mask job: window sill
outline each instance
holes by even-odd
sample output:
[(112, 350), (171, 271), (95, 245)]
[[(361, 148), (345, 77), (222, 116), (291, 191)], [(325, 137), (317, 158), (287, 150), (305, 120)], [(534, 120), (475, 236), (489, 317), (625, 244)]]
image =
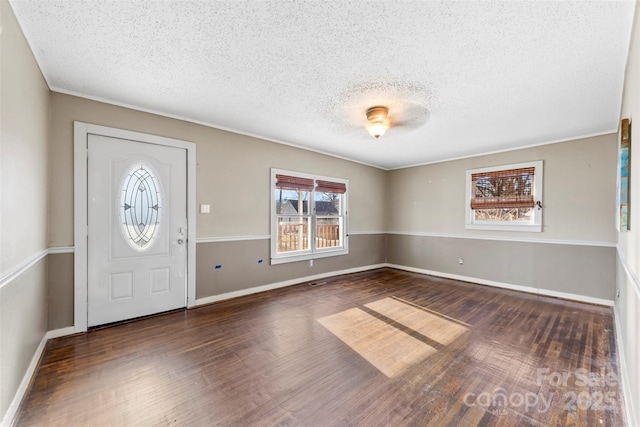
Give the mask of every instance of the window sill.
[(499, 231), (509, 231), (532, 232), (542, 232), (542, 226), (538, 224), (518, 224), (520, 225), (512, 224), (465, 224), (466, 229), (480, 230)]
[(341, 248), (334, 250), (326, 250), (321, 252), (300, 254), (294, 255), (283, 255), (271, 258), (271, 265), (281, 264), (294, 262), (310, 260), (324, 258), (349, 254), (349, 250), (345, 248)]

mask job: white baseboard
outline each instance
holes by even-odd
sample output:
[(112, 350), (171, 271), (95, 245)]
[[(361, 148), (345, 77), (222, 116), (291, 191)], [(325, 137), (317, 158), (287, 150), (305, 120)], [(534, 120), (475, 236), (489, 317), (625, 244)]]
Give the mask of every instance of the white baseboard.
[(613, 307), (615, 301), (582, 295), (562, 292), (495, 281), (473, 277), (447, 273), (436, 271), (388, 263), (372, 265), (344, 270), (330, 272), (254, 287), (198, 299), (195, 302), (195, 307), (219, 301), (266, 291), (294, 285), (306, 282), (339, 275), (365, 271), (386, 267), (412, 272), (485, 285), (539, 295), (561, 298), (569, 300)]
[(512, 290), (540, 295), (555, 297), (582, 302), (613, 307), (614, 301), (610, 300), (569, 293), (555, 291), (539, 288), (518, 285), (478, 278), (442, 272), (387, 263), (385, 266), (398, 269), (412, 272), (468, 282)]
[(69, 326), (71, 327), (67, 327), (46, 332), (45, 338), (46, 340), (65, 336), (72, 335), (76, 333), (77, 333), (74, 326)]
[(295, 285), (306, 282), (340, 275), (361, 272), (385, 267), (387, 264), (376, 264), (367, 266), (359, 267), (337, 271), (328, 272), (289, 280), (240, 290), (198, 299), (195, 302), (195, 307), (233, 298), (285, 287)]
[(12, 425), (15, 416), (29, 385), (32, 377), (36, 369), (48, 338), (46, 334), (45, 334), (37, 348), (18, 388), (11, 403), (8, 408), (0, 424), (3, 427), (8, 427)]
[(632, 396), (624, 350), (624, 342), (621, 333), (621, 329), (619, 312), (617, 306), (614, 307), (615, 331), (615, 337), (618, 356), (619, 375), (624, 403), (624, 408), (626, 413), (627, 423), (628, 426), (637, 426), (639, 421), (634, 411), (633, 405), (630, 401), (630, 397)]
[(8, 427), (12, 425), (15, 416), (29, 385), (30, 382), (36, 370), (46, 344), (49, 339), (70, 335), (75, 333), (74, 327), (67, 327), (65, 328), (49, 331), (44, 335), (35, 352), (11, 403), (0, 423), (0, 427)]
[(632, 394), (630, 385), (624, 348), (624, 341), (621, 334), (622, 332), (618, 307), (614, 306), (615, 332), (615, 338), (618, 356), (619, 375), (624, 403), (624, 409), (626, 413), (627, 426), (637, 426), (638, 424), (640, 414), (635, 414), (633, 405), (630, 401)]

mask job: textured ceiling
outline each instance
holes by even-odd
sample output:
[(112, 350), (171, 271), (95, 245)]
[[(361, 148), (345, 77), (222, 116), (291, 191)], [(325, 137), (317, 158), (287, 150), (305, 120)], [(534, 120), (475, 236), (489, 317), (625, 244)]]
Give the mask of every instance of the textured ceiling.
[[(212, 1), (10, 0), (10, 2), (52, 90), (107, 101), (335, 155), (388, 169), (617, 131), (624, 74), (635, 2), (631, 1), (359, 1)], [(366, 108), (381, 104), (389, 107), (394, 126), (377, 141), (364, 130)]]

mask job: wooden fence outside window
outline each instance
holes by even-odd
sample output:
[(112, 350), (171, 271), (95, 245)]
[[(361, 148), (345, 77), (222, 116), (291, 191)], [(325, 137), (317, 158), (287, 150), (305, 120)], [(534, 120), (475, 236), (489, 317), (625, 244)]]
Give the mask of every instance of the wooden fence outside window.
[[(278, 223), (278, 253), (309, 249), (309, 241), (308, 224)], [(327, 248), (340, 246), (340, 226), (337, 224), (317, 224), (316, 231), (316, 248)]]

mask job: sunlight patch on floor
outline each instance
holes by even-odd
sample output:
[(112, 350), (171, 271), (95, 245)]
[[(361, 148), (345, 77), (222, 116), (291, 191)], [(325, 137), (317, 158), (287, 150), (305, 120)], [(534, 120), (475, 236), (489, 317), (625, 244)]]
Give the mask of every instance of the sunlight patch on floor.
[(363, 357), (389, 378), (397, 376), (414, 364), (421, 361), (437, 351), (434, 348), (358, 308), (353, 308), (342, 312), (319, 319), (317, 321), (330, 331), (346, 344)]
[(385, 298), (365, 305), (368, 308), (377, 312), (394, 321), (419, 333), (425, 337), (444, 345), (448, 345), (469, 329), (461, 322), (449, 319), (434, 312), (394, 298)]
[(468, 330), (468, 325), (397, 298), (385, 298), (365, 305), (367, 309), (374, 311), (385, 317), (388, 321), (383, 320), (359, 308), (348, 309), (339, 313), (318, 319), (318, 322), (389, 378), (396, 377), (413, 365), (422, 361), (437, 352), (436, 348), (394, 326), (393, 321), (416, 332), (432, 342), (447, 346)]

